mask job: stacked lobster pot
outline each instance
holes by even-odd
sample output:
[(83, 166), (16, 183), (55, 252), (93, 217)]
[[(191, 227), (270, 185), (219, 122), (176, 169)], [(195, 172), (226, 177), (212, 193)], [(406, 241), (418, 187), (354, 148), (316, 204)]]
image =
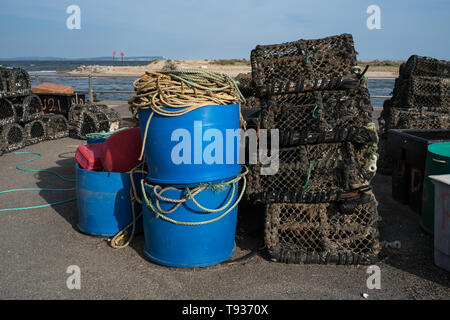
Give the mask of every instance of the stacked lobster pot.
[[(266, 208), (265, 225), (265, 244), (273, 260), (290, 263), (343, 264), (369, 264), (375, 262), (379, 249), (376, 202), (369, 183), (376, 173), (377, 144), (378, 139), (374, 123), (371, 122), (372, 110), (369, 93), (365, 85), (364, 71), (356, 66), (356, 54), (350, 33), (315, 40), (303, 40), (277, 45), (257, 46), (251, 53), (252, 75), (254, 91), (261, 104), (261, 113), (259, 117), (259, 147), (264, 138), (262, 129), (266, 129), (270, 154), (270, 161), (260, 159), (251, 167), (248, 180), (247, 195), (250, 200), (263, 202)], [(279, 138), (278, 149), (273, 139), (277, 131)]]
[(0, 152), (9, 152), (31, 144), (37, 143), (46, 139), (46, 129), (45, 124), (41, 121), (42, 113), (42, 104), (40, 98), (31, 92), (31, 85), (29, 75), (25, 70), (18, 68), (0, 68)]
[(383, 106), (383, 110), (379, 118), (380, 136), (380, 167), (392, 169), (392, 161), (384, 150), (387, 142), (387, 131), (390, 129), (450, 129), (450, 61), (440, 60), (428, 57), (424, 57), (412, 55), (407, 61), (400, 66), (399, 76), (395, 81), (392, 98), (385, 101)]
[(81, 139), (86, 139), (86, 135), (93, 133), (107, 133), (115, 131), (119, 129), (121, 125), (121, 118), (119, 113), (105, 105), (99, 104), (88, 103), (86, 104), (76, 104), (71, 107), (68, 114), (69, 130), (70, 136)]

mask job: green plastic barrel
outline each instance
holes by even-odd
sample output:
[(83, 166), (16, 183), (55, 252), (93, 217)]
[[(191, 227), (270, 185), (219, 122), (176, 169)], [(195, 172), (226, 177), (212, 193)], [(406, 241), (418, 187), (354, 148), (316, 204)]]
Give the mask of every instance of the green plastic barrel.
[(450, 142), (443, 142), (431, 144), (428, 147), (425, 170), (425, 174), (422, 201), (422, 213), (420, 225), (428, 234), (434, 234), (434, 186), (428, 176), (435, 175), (450, 174)]

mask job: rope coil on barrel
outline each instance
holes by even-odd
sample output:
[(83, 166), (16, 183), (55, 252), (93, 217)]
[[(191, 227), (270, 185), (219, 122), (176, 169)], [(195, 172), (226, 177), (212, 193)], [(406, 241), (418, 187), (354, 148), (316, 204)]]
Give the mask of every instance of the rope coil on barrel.
[[(145, 131), (143, 137), (143, 144), (139, 160), (143, 159), (144, 152), (149, 125), (154, 113), (164, 116), (170, 117), (181, 116), (197, 109), (212, 105), (229, 105), (239, 103), (245, 103), (245, 99), (239, 89), (236, 82), (228, 75), (219, 73), (196, 70), (176, 70), (173, 71), (147, 72), (132, 83), (136, 92), (128, 101), (130, 110), (135, 118), (139, 109), (151, 109), (152, 111), (145, 126)], [(242, 115), (240, 114), (241, 123), (245, 126)]]
[[(228, 181), (215, 184), (202, 184), (192, 189), (188, 187), (182, 189), (178, 189), (170, 186), (163, 189), (158, 185), (148, 185), (143, 178), (141, 181), (142, 193), (146, 205), (151, 208), (157, 217), (178, 225), (187, 225), (191, 226), (208, 224), (219, 220), (224, 217), (235, 208), (242, 198), (246, 188), (246, 176), (248, 172), (248, 168), (244, 166), (245, 170), (237, 175), (236, 177)], [(225, 210), (222, 214), (215, 218), (205, 221), (196, 222), (180, 221), (175, 220), (167, 216), (168, 214), (172, 213), (189, 200), (191, 200), (195, 205), (206, 213), (216, 213)], [(232, 192), (227, 202), (219, 208), (212, 209), (202, 206), (195, 198), (195, 196), (206, 190), (223, 190), (232, 184)], [(182, 190), (186, 191), (185, 195), (180, 199), (172, 199), (163, 196), (163, 193), (170, 190)], [(146, 194), (145, 185), (150, 186), (153, 190), (155, 197), (155, 205), (152, 201)], [(242, 179), (243, 182), (242, 189), (238, 197), (234, 203), (230, 205), (238, 189), (236, 185)], [(160, 205), (160, 201), (168, 202), (175, 204), (170, 210), (163, 210)]]

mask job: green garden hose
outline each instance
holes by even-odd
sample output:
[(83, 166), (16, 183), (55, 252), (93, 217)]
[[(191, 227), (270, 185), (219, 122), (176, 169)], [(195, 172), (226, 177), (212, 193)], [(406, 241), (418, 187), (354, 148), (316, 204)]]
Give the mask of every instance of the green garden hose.
[[(28, 163), (41, 158), (42, 156), (41, 154), (33, 152), (14, 152), (14, 154), (33, 154), (38, 156), (35, 158), (21, 162), (16, 167), (17, 170), (28, 172), (45, 172), (50, 173), (55, 175), (59, 178), (64, 181), (70, 182), (74, 182), (77, 180), (64, 177), (56, 172), (49, 170), (43, 170), (25, 169), (21, 166)], [(22, 210), (26, 210), (31, 209), (48, 207), (61, 204), (70, 202), (76, 200), (75, 196), (74, 198), (69, 199), (51, 203), (47, 204), (31, 206), (14, 208), (4, 208), (0, 209), (0, 212)], [(4, 194), (13, 192), (34, 191), (73, 191), (76, 189), (74, 188), (21, 188), (19, 189), (15, 189), (0, 191), (0, 194)]]

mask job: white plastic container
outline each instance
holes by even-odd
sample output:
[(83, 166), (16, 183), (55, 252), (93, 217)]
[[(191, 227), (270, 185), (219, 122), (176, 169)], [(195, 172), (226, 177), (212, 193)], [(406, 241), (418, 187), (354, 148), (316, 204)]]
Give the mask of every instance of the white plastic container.
[(434, 259), (437, 266), (449, 271), (450, 271), (450, 174), (444, 175), (435, 175), (429, 176), (435, 187), (435, 211), (434, 234)]

